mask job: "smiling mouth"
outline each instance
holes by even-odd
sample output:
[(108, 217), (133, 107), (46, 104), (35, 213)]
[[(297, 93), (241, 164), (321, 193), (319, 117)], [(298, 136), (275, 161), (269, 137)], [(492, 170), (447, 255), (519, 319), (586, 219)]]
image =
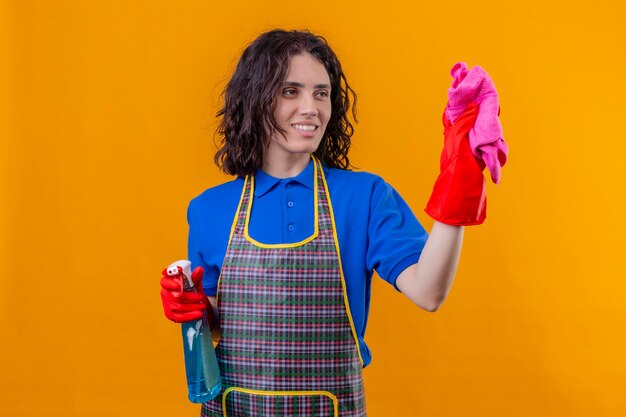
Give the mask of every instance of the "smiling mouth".
[(294, 124), (290, 126), (294, 127), (297, 130), (303, 132), (313, 132), (317, 130), (319, 126), (315, 125), (302, 125)]

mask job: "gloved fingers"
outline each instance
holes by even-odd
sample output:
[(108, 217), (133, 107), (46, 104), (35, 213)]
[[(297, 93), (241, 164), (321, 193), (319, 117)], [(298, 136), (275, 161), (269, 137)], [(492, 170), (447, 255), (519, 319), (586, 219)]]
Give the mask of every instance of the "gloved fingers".
[(460, 116), (456, 120), (453, 125), (444, 114), (443, 120), (444, 124), (444, 144), (440, 159), (440, 170), (444, 171), (449, 164), (459, 155), (472, 154), (469, 142), (469, 135), (478, 114), (478, 108), (476, 104), (471, 102)]
[(196, 311), (203, 312), (206, 310), (206, 304), (185, 304), (171, 303), (170, 306), (170, 311), (171, 311), (175, 313), (184, 313)]
[(166, 312), (166, 317), (172, 321), (176, 323), (183, 323), (198, 320), (202, 318), (203, 314), (201, 311), (194, 311), (185, 313), (180, 313), (170, 312), (168, 315)]
[(202, 267), (201, 266), (197, 266), (192, 273), (192, 280), (194, 283), (195, 284), (199, 284), (201, 281), (203, 277), (204, 271)]
[(194, 269), (194, 270), (191, 277), (197, 292), (203, 295), (204, 295), (204, 291), (202, 283), (204, 272), (203, 267), (199, 266)]
[(172, 302), (180, 304), (190, 304), (207, 303), (206, 295), (190, 291), (188, 292), (178, 292), (170, 291), (162, 287), (161, 292), (162, 299)]
[(455, 120), (454, 125), (462, 124), (470, 129), (474, 126), (478, 113), (479, 109), (478, 105), (474, 102), (470, 102), (465, 108), (459, 117)]
[(206, 304), (207, 303), (207, 299), (205, 295), (203, 294), (198, 293), (190, 291), (191, 292), (182, 292), (184, 293), (180, 295), (182, 296), (177, 297), (178, 302), (186, 304), (193, 304), (202, 303)]
[(179, 300), (170, 296), (166, 291), (162, 291), (161, 296), (164, 309), (166, 313), (171, 312), (181, 313), (193, 311), (205, 311), (207, 307), (207, 303), (206, 298), (197, 300), (194, 302), (179, 302)]
[(181, 290), (181, 283), (180, 278), (173, 278), (165, 276), (163, 276), (160, 281), (161, 287), (169, 291), (178, 292), (182, 291)]
[(474, 102), (470, 102), (459, 117), (453, 123), (444, 115), (444, 147), (440, 160), (440, 174), (436, 181), (430, 198), (425, 210), (431, 217), (442, 223), (459, 226), (481, 224), (486, 216), (486, 204), (485, 181), (482, 171), (485, 166), (484, 160), (473, 155), (469, 141), (469, 136), (478, 115), (478, 107)]

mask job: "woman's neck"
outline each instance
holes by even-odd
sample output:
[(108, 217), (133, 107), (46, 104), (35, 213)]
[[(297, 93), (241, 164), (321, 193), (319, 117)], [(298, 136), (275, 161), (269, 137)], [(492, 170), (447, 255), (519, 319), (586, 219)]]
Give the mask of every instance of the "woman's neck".
[(311, 158), (311, 154), (307, 153), (300, 154), (292, 154), (278, 158), (272, 158), (268, 155), (264, 158), (262, 170), (269, 175), (276, 178), (289, 178), (294, 177), (301, 173), (307, 166)]

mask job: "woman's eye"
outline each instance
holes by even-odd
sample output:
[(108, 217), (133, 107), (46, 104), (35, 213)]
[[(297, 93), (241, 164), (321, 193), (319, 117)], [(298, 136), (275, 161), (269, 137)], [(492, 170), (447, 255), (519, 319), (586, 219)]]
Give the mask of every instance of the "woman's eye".
[(296, 93), (295, 89), (287, 89), (282, 91), (285, 96), (291, 96), (296, 94)]
[(328, 97), (328, 92), (326, 91), (321, 91), (317, 93), (319, 94), (318, 95), (322, 97)]

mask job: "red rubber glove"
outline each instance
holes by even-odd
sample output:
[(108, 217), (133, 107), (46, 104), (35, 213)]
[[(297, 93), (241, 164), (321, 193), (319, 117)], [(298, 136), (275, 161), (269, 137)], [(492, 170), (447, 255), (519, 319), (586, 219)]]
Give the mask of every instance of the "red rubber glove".
[(212, 314), (212, 309), (208, 308), (209, 303), (202, 286), (202, 279), (204, 272), (202, 267), (197, 267), (193, 272), (191, 277), (197, 292), (192, 291), (182, 292), (182, 268), (178, 267), (179, 271), (179, 275), (171, 277), (167, 275), (166, 269), (162, 270), (161, 287), (161, 295), (165, 316), (169, 319), (177, 323), (182, 323), (200, 319), (205, 311), (210, 311)]
[(469, 132), (474, 125), (478, 112), (478, 105), (471, 101), (460, 116), (452, 124), (444, 114), (443, 118), (444, 130), (444, 146), (440, 161), (440, 173), (434, 185), (432, 194), (425, 209), (426, 213), (439, 222), (457, 226), (465, 226), (482, 224), (486, 217), (486, 182), (482, 172), (485, 167), (483, 160), (474, 157), (469, 144)]

